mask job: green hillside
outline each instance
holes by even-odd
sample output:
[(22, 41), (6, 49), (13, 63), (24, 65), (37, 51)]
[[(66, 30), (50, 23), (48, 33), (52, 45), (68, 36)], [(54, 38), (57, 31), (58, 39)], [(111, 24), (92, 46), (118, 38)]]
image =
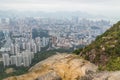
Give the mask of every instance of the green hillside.
[(79, 55), (80, 55), (86, 59), (94, 63), (99, 66), (99, 69), (102, 70), (110, 70), (108, 71), (120, 70), (120, 20), (119, 22), (115, 24), (108, 30), (103, 34), (97, 37), (95, 41), (94, 41), (89, 45), (82, 49), (80, 49), (73, 52), (77, 54), (79, 53)]

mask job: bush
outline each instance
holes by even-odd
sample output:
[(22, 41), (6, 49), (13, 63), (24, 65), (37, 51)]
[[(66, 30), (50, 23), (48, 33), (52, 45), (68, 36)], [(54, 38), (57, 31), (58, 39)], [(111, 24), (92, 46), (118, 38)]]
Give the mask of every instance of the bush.
[(106, 66), (106, 70), (111, 71), (113, 71), (120, 70), (120, 57), (116, 57), (118, 58), (115, 57), (113, 58), (111, 58), (109, 62), (108, 62)]

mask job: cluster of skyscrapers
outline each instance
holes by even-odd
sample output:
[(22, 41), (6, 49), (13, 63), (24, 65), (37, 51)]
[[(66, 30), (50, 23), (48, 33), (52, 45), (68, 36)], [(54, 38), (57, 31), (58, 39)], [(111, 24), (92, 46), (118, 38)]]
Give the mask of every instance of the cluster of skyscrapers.
[(29, 40), (25, 38), (19, 38), (15, 39), (15, 43), (11, 43), (10, 47), (8, 47), (7, 51), (3, 54), (2, 54), (4, 66), (14, 65), (19, 66), (25, 66), (25, 67), (30, 65), (33, 58), (34, 58), (34, 54), (41, 51), (41, 47), (46, 47), (48, 45), (49, 39), (50, 38), (44, 38), (46, 37), (41, 38), (39, 37), (34, 38), (36, 39), (31, 39)]
[(2, 55), (3, 59), (4, 66), (14, 65), (19, 66), (25, 66), (26, 67), (30, 65), (32, 60), (34, 57), (34, 53), (29, 51), (23, 51), (23, 52), (16, 55), (11, 55), (10, 57), (10, 55), (6, 53)]

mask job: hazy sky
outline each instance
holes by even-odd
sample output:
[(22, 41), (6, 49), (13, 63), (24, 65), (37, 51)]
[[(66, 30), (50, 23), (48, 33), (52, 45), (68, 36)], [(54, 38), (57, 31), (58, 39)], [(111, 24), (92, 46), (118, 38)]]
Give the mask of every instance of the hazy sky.
[(6, 10), (10, 9), (21, 10), (19, 11), (24, 10), (32, 10), (37, 11), (35, 10), (46, 11), (79, 11), (88, 12), (94, 14), (103, 15), (110, 16), (114, 15), (115, 16), (120, 16), (120, 0), (0, 0), (0, 10)]

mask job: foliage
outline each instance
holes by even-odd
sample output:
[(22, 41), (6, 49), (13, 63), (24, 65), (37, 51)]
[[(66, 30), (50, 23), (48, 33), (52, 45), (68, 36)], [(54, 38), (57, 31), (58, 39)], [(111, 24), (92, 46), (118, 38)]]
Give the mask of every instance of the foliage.
[(5, 39), (4, 33), (1, 31), (0, 32), (0, 48), (4, 45), (5, 41), (4, 39)]
[(41, 37), (41, 38), (44, 37), (49, 37), (48, 32), (47, 30), (42, 30), (40, 29), (36, 30), (38, 29), (33, 29), (32, 32), (32, 38)]
[[(23, 74), (27, 72), (29, 68), (30, 67), (25, 67), (21, 66), (23, 67), (18, 67), (14, 66), (4, 67), (2, 62), (0, 62), (0, 80), (2, 80), (2, 79), (10, 76), (14, 76)], [(14, 70), (14, 72), (8, 74), (4, 71), (7, 70), (9, 68), (13, 68)]]
[(106, 66), (106, 68), (109, 72), (110, 71), (120, 70), (120, 57), (115, 57), (111, 59), (110, 60)]
[(78, 53), (79, 55), (82, 50), (82, 48), (78, 49), (77, 49), (73, 51), (73, 53), (78, 55)]
[[(96, 38), (96, 40), (91, 43), (91, 44), (87, 46), (83, 49), (80, 49), (75, 51), (73, 51), (77, 54), (81, 52), (83, 57), (84, 55), (85, 57), (85, 59), (90, 60), (93, 62), (94, 63), (98, 65), (99, 65), (99, 69), (102, 70), (120, 70), (120, 63), (119, 59), (120, 53), (120, 20), (119, 22), (115, 24), (109, 29), (104, 33)], [(92, 57), (90, 57), (93, 53), (95, 56), (95, 57), (92, 61), (91, 58)], [(104, 59), (106, 60), (101, 60)], [(88, 53), (90, 54), (87, 54)]]

